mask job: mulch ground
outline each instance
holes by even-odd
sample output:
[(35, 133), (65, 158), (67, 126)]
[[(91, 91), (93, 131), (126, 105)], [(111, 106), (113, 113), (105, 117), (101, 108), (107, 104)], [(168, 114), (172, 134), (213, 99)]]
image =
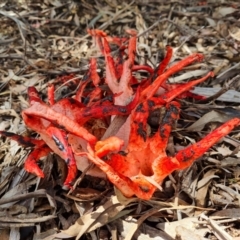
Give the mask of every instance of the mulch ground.
[[(239, 105), (240, 93), (240, 3), (236, 1), (175, 1), (153, 0), (124, 1), (116, 0), (65, 1), (57, 0), (34, 1), (6, 0), (0, 4), (0, 131), (7, 131), (26, 136), (36, 136), (31, 130), (26, 128), (21, 116), (21, 111), (29, 106), (27, 92), (28, 86), (35, 86), (45, 100), (48, 85), (68, 76), (69, 80), (83, 77), (89, 67), (89, 59), (96, 54), (92, 39), (87, 33), (88, 28), (102, 29), (112, 36), (126, 36), (126, 29), (132, 28), (138, 30), (138, 37), (136, 63), (154, 67), (163, 59), (167, 45), (171, 46), (174, 52), (171, 62), (175, 62), (195, 52), (204, 53), (205, 59), (201, 62), (185, 68), (180, 74), (172, 76), (168, 81), (172, 83), (184, 82), (202, 76), (210, 71), (214, 71), (215, 77), (210, 78), (195, 89), (194, 93), (208, 97), (203, 101), (188, 99), (181, 100), (182, 110), (178, 128), (169, 142), (168, 150), (174, 149), (174, 138), (180, 139), (185, 146), (199, 140), (222, 123), (234, 117), (240, 117)], [(66, 174), (66, 167), (64, 161), (52, 153), (39, 163), (45, 174), (45, 178), (41, 179), (23, 170), (23, 163), (32, 148), (19, 146), (15, 141), (0, 136), (0, 229), (1, 239), (155, 239), (221, 239), (225, 240), (240, 239), (239, 223), (240, 213), (239, 175), (240, 177), (239, 127), (225, 137), (187, 170), (175, 172), (166, 179), (162, 185), (163, 191), (157, 191), (151, 200), (145, 201), (124, 198), (112, 185), (108, 180), (78, 173), (78, 183), (75, 190), (69, 192), (61, 188)], [(57, 98), (73, 95), (74, 89), (63, 83), (56, 91)], [(104, 61), (99, 56), (99, 71), (104, 68)]]

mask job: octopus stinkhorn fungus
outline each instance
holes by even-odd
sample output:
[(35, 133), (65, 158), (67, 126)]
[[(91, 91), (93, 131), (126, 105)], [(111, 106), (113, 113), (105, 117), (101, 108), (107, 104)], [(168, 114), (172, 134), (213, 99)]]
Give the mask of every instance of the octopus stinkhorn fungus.
[[(40, 177), (44, 177), (43, 173), (36, 163), (38, 159), (52, 152), (58, 155), (65, 160), (68, 166), (68, 174), (64, 183), (66, 187), (71, 187), (77, 173), (76, 161), (80, 161), (84, 157), (95, 164), (120, 191), (127, 197), (136, 196), (142, 199), (150, 199), (155, 191), (166, 177), (175, 170), (187, 168), (195, 160), (201, 156), (214, 144), (234, 128), (240, 124), (240, 119), (236, 118), (232, 119), (213, 131), (198, 142), (189, 146), (172, 156), (168, 156), (165, 152), (172, 129), (179, 116), (180, 103), (175, 100), (187, 96), (201, 98), (201, 96), (195, 96), (189, 92), (191, 88), (212, 76), (212, 71), (202, 78), (182, 84), (168, 84), (166, 79), (194, 62), (203, 60), (203, 55), (197, 53), (187, 57), (168, 68), (167, 67), (172, 55), (172, 49), (168, 46), (165, 59), (154, 69), (146, 65), (135, 65), (137, 34), (135, 30), (128, 30), (129, 38), (118, 38), (110, 37), (104, 32), (100, 30), (88, 30), (89, 34), (93, 36), (100, 51), (106, 59), (105, 77), (100, 77), (97, 72), (97, 62), (95, 58), (91, 59), (89, 70), (85, 76), (80, 82), (80, 86), (74, 96), (70, 98), (64, 98), (56, 102), (54, 100), (54, 84), (48, 87), (48, 104), (41, 100), (37, 91), (34, 87), (29, 87), (28, 91), (30, 106), (21, 113), (26, 126), (39, 134), (39, 139), (33, 139), (2, 131), (2, 135), (10, 137), (23, 145), (33, 146), (34, 148), (25, 161), (25, 169), (30, 172)], [(96, 136), (85, 127), (85, 123), (93, 119), (104, 119), (112, 115), (111, 120), (117, 115), (124, 115), (129, 117), (120, 131), (124, 131), (124, 139), (119, 138), (119, 133), (103, 140), (100, 136)], [(147, 128), (147, 121), (151, 112), (160, 108), (165, 110), (160, 123), (156, 132), (150, 134)], [(146, 80), (137, 80), (133, 73), (140, 70), (148, 71), (149, 76)], [(111, 53), (110, 43), (118, 45), (118, 53), (114, 57)], [(89, 92), (86, 87), (90, 85), (93, 90)], [(161, 87), (165, 91), (158, 91)]]

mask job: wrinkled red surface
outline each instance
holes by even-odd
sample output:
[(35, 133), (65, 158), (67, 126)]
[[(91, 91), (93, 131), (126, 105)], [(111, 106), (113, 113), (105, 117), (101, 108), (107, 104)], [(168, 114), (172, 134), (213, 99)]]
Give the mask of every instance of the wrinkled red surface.
[[(212, 132), (200, 141), (176, 153), (176, 155), (171, 157), (166, 154), (166, 149), (171, 131), (179, 117), (181, 107), (176, 98), (193, 97), (200, 100), (203, 97), (190, 94), (189, 89), (213, 76), (212, 71), (202, 78), (182, 84), (168, 84), (166, 79), (196, 61), (203, 61), (203, 55), (196, 53), (167, 68), (172, 56), (172, 49), (168, 46), (165, 59), (154, 70), (149, 66), (135, 65), (137, 34), (136, 30), (128, 30), (129, 38), (108, 37), (102, 30), (89, 30), (106, 61), (105, 77), (100, 77), (97, 72), (97, 59), (91, 59), (89, 70), (79, 83), (79, 87), (74, 97), (62, 99), (56, 102), (54, 98), (54, 85), (49, 86), (48, 93), (48, 104), (41, 100), (37, 91), (33, 86), (28, 90), (30, 106), (21, 113), (26, 126), (40, 134), (40, 140), (34, 140), (1, 131), (1, 134), (14, 139), (24, 145), (28, 144), (34, 147), (25, 162), (25, 170), (44, 178), (44, 174), (37, 164), (38, 159), (52, 152), (58, 155), (65, 160), (68, 166), (68, 175), (64, 183), (66, 187), (71, 187), (77, 173), (76, 160), (79, 166), (79, 162), (87, 159), (92, 162), (107, 175), (108, 179), (127, 197), (136, 196), (142, 199), (150, 199), (165, 177), (175, 170), (183, 169), (189, 166), (221, 138), (226, 135), (239, 124), (240, 120), (236, 118), (229, 121)], [(85, 126), (92, 121), (98, 119), (109, 121), (109, 116), (126, 115), (129, 119), (125, 124), (124, 140), (119, 138), (120, 134), (101, 140), (101, 135), (94, 135), (92, 131)], [(149, 134), (147, 120), (151, 112), (160, 108), (164, 111), (158, 129), (154, 134)], [(149, 76), (143, 80), (137, 80), (133, 73), (140, 70), (148, 72)], [(118, 46), (118, 53), (113, 56), (111, 52), (110, 43)], [(157, 94), (160, 88), (164, 89), (161, 94)], [(92, 91), (86, 90), (91, 85)], [(67, 77), (62, 81), (68, 81)]]

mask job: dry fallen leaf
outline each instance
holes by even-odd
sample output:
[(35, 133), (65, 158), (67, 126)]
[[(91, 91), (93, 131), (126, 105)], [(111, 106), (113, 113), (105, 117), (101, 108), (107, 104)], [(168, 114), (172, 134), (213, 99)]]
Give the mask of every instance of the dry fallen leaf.
[(197, 222), (198, 222), (197, 217), (192, 217), (190, 218), (185, 218), (177, 221), (171, 222), (161, 223), (157, 224), (157, 227), (161, 229), (166, 233), (172, 237), (172, 238), (176, 239), (177, 231), (177, 227), (183, 227), (202, 237), (203, 238), (207, 232), (209, 232), (207, 228), (205, 227), (200, 227)]
[(170, 83), (178, 83), (183, 81), (187, 79), (190, 79), (195, 77), (199, 77), (204, 75), (208, 73), (210, 71), (208, 70), (196, 70), (192, 71), (189, 71), (178, 76), (174, 77), (169, 77), (169, 79), (168, 79)]
[[(148, 226), (149, 225), (144, 224), (138, 228), (135, 233), (132, 239), (145, 240), (172, 240), (174, 239), (162, 231), (159, 230)], [(130, 230), (131, 232), (132, 227), (136, 225), (137, 220), (132, 218), (133, 219), (129, 218), (130, 219), (123, 220), (119, 219), (113, 223), (117, 228), (118, 231), (123, 239), (126, 239), (127, 234)]]
[(218, 7), (220, 8), (216, 8), (215, 11), (215, 15), (216, 17), (220, 17), (220, 18), (233, 13), (237, 11), (237, 9), (232, 7)]
[(236, 27), (233, 28), (233, 27), (229, 29), (229, 33), (232, 38), (240, 42), (240, 28)]
[(212, 122), (224, 122), (228, 120), (229, 120), (229, 116), (226, 115), (212, 110), (204, 115), (190, 126), (187, 128), (186, 129), (190, 131), (201, 131), (207, 123)]
[(230, 209), (225, 209), (215, 212), (212, 214), (211, 213), (211, 217), (217, 217), (221, 218), (223, 217), (230, 218), (234, 219), (233, 218), (239, 219), (240, 217), (240, 209), (238, 208), (228, 208)]
[(183, 226), (177, 226), (176, 229), (176, 239), (183, 240), (206, 240), (209, 238), (206, 238), (198, 234), (191, 230), (190, 230)]
[(205, 207), (207, 198), (207, 195), (209, 191), (208, 189), (213, 179), (218, 178), (220, 177), (216, 175), (215, 174), (217, 170), (215, 169), (211, 169), (204, 174), (202, 179), (197, 183), (197, 189), (195, 197), (196, 198), (197, 206), (204, 207)]
[[(224, 93), (220, 96), (217, 99), (217, 100), (222, 101), (234, 103), (240, 103), (240, 92), (235, 90), (228, 90), (228, 91)], [(203, 87), (195, 87), (194, 90), (190, 91), (192, 92), (199, 95), (207, 97), (210, 97), (217, 93), (222, 89), (218, 87), (211, 88)]]
[(116, 196), (111, 196), (107, 202), (106, 202), (101, 206), (100, 206), (94, 211), (90, 213), (87, 213), (80, 217), (72, 226), (58, 234), (55, 234), (51, 237), (59, 237), (63, 238), (76, 237), (78, 239), (85, 233), (93, 231), (98, 228), (112, 221), (112, 219), (130, 203), (135, 200), (133, 199), (129, 199), (129, 201), (124, 205), (120, 204)]

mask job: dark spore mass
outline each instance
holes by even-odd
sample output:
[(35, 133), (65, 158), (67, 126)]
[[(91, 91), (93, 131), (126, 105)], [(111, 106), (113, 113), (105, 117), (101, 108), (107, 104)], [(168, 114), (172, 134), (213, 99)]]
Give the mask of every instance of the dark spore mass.
[(54, 141), (56, 145), (59, 149), (60, 151), (64, 151), (65, 150), (64, 146), (60, 140), (55, 136), (53, 134), (52, 138)]
[(143, 105), (143, 103), (141, 103), (137, 106), (136, 111), (137, 112), (139, 112), (144, 113), (145, 111)]
[(143, 123), (139, 122), (141, 123), (138, 123), (138, 127), (137, 132), (144, 140), (145, 141), (146, 141), (147, 135), (146, 131), (144, 129)]

